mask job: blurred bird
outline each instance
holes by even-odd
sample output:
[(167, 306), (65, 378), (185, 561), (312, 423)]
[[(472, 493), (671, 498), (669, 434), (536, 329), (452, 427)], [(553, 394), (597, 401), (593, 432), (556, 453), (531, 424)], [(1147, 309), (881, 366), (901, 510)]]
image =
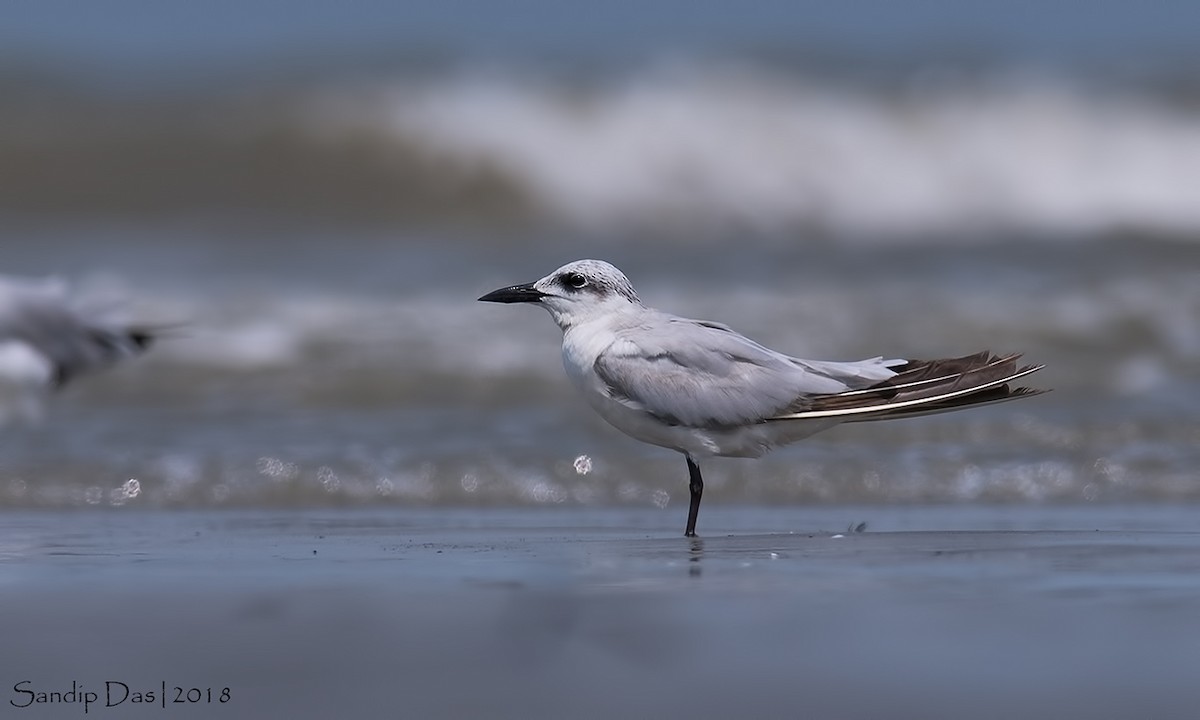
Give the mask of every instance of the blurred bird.
[(567, 264), (536, 282), (502, 288), (480, 297), (481, 301), (507, 303), (529, 302), (545, 307), (563, 332), (562, 356), (567, 374), (594, 410), (610, 424), (636, 439), (684, 453), (689, 471), (690, 507), (684, 535), (693, 536), (704, 484), (697, 460), (712, 456), (753, 457), (842, 423), (913, 417), (1033, 396), (1044, 390), (1008, 386), (1010, 382), (1041, 369), (1041, 365), (1017, 366), (1018, 355), (998, 356), (986, 351), (964, 357), (926, 361), (876, 358), (851, 362), (805, 360), (778, 353), (740, 335), (723, 324), (678, 317), (644, 306), (626, 276), (610, 263), (594, 260), (581, 260)]
[(45, 395), (79, 376), (105, 368), (123, 359), (138, 355), (147, 349), (157, 336), (159, 330), (146, 326), (133, 325), (106, 317), (106, 308), (81, 302), (70, 297), (64, 284), (56, 279), (33, 280), (0, 276), (0, 424), (10, 420), (40, 420), (43, 414)]

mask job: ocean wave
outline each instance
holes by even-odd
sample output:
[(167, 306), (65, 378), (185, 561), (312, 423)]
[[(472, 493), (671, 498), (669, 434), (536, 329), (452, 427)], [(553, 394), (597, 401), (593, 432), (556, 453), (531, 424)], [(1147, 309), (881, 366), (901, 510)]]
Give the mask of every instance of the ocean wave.
[(194, 90), (168, 99), (19, 94), (0, 101), (0, 181), (10, 190), (0, 198), (0, 212), (62, 216), (276, 216), (325, 219), (341, 224), (462, 224), (616, 234), (650, 231), (663, 238), (725, 237), (743, 231), (776, 238), (961, 239), (1009, 236), (1077, 237), (1135, 232), (1193, 238), (1200, 230), (1200, 163), (1200, 108), (1188, 83), (1147, 87), (1127, 79), (1111, 82), (1000, 70), (966, 75), (934, 70), (874, 79), (762, 64), (696, 60), (650, 63), (595, 73), (541, 73), (524, 66), (397, 72), (386, 77), (325, 79), (283, 87)]
[(587, 84), (503, 71), (464, 73), (396, 84), (372, 97), (323, 101), (324, 126), (370, 127), (444, 161), (449, 168), (490, 168), (507, 178), (544, 213), (567, 223), (600, 230), (645, 225), (700, 229), (716, 224), (774, 233), (806, 228), (836, 234), (900, 236), (1016, 231), (1076, 235), (1133, 228), (1149, 232), (1193, 233), (1200, 229), (1200, 165), (1188, 159), (1200, 156), (1200, 112), (1194, 105), (1128, 86), (1100, 88), (1036, 75), (1007, 74), (959, 82), (922, 76), (900, 86), (829, 80), (746, 65), (680, 64), (645, 68)]

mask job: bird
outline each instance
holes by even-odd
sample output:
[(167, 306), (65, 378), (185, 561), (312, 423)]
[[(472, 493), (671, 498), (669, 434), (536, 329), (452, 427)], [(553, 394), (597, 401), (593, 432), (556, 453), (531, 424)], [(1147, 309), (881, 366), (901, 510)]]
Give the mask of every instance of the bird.
[(34, 279), (0, 276), (0, 389), (0, 421), (15, 418), (36, 420), (41, 418), (43, 396), (63, 387), (75, 378), (110, 366), (123, 359), (139, 355), (148, 349), (159, 335), (159, 328), (122, 322), (107, 316), (105, 308), (81, 302), (69, 294), (66, 285), (58, 279)]
[(1030, 397), (1047, 391), (1009, 384), (1042, 369), (1044, 365), (1019, 365), (1020, 354), (999, 355), (984, 351), (960, 357), (928, 360), (874, 358), (851, 362), (805, 360), (772, 350), (717, 322), (689, 319), (645, 306), (625, 274), (606, 261), (586, 259), (571, 262), (536, 281), (497, 289), (477, 299), (482, 302), (535, 304), (545, 308), (562, 331), (562, 360), (568, 377), (594, 411), (614, 427), (637, 440), (683, 453), (688, 468), (690, 501), (684, 536), (693, 538), (704, 486), (699, 462), (710, 457), (753, 458), (843, 423), (909, 418)]

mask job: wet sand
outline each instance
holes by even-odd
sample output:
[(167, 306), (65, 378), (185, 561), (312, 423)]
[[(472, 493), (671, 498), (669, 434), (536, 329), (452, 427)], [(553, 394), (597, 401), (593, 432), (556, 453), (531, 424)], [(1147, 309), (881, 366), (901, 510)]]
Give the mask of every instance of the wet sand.
[[(554, 717), (1063, 718), (1191, 717), (1200, 700), (1200, 532), (1200, 509), (1189, 507), (839, 507), (768, 509), (705, 507), (698, 541), (679, 537), (680, 512), (618, 509), (261, 512), (29, 512), (0, 514), (0, 707), (3, 718), (83, 717), (83, 702), (46, 702), (18, 708), (39, 693), (97, 692), (87, 717), (325, 718), (330, 717)], [(125, 703), (105, 708), (105, 683), (113, 701), (129, 688)], [(846, 532), (862, 521), (866, 532)]]

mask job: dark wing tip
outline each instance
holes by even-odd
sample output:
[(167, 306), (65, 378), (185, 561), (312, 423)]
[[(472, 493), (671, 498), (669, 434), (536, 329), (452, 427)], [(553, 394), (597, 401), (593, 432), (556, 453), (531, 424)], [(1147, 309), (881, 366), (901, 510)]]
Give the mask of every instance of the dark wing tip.
[(158, 336), (152, 331), (148, 329), (131, 329), (127, 335), (128, 339), (132, 343), (141, 351), (145, 351), (156, 341)]

